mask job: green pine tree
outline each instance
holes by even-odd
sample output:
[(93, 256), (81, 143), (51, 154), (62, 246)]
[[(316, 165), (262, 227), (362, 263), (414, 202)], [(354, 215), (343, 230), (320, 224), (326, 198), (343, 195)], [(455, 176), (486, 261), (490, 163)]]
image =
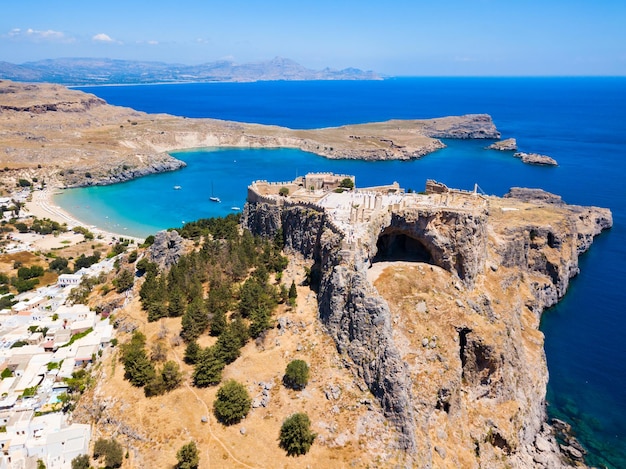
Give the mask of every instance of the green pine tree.
[(206, 387), (219, 384), (221, 380), (224, 363), (219, 357), (213, 347), (204, 350), (199, 356), (194, 369), (193, 378), (194, 385), (198, 387)]
[(188, 342), (196, 339), (206, 330), (209, 324), (209, 318), (205, 308), (204, 302), (201, 297), (195, 297), (189, 304), (185, 313), (182, 318), (182, 326), (181, 337)]

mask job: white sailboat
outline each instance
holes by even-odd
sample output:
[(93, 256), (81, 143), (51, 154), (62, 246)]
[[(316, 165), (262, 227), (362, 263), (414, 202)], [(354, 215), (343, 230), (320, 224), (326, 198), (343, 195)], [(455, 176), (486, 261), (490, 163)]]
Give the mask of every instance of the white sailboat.
[(213, 182), (212, 184), (211, 197), (210, 195), (209, 200), (213, 202), (220, 203), (221, 201), (219, 197), (214, 196), (213, 191)]

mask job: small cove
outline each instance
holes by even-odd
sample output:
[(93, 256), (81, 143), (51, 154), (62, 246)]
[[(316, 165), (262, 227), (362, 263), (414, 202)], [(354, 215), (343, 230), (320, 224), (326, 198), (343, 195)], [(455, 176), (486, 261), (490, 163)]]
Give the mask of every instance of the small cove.
[[(206, 217), (223, 216), (235, 212), (234, 207), (243, 208), (249, 183), (255, 180), (288, 181), (309, 172), (331, 172), (356, 175), (359, 188), (398, 181), (404, 188), (422, 191), (427, 178), (434, 178), (454, 187), (472, 189), (476, 181), (487, 192), (502, 194), (508, 189), (494, 181), (477, 181), (470, 170), (484, 167), (486, 171), (508, 171), (517, 170), (535, 172), (539, 175), (549, 169), (526, 166), (509, 154), (484, 150), (489, 141), (451, 141), (446, 142), (449, 146), (419, 160), (366, 162), (357, 160), (332, 160), (295, 149), (265, 149), (213, 148), (172, 152), (173, 156), (186, 162), (187, 166), (177, 171), (147, 176), (139, 179), (109, 186), (98, 186), (65, 190), (54, 199), (57, 204), (87, 224), (117, 233), (143, 237), (162, 229), (180, 226), (184, 222)], [(221, 204), (209, 200), (212, 194), (220, 198)], [(451, 173), (447, 167), (455, 167)]]

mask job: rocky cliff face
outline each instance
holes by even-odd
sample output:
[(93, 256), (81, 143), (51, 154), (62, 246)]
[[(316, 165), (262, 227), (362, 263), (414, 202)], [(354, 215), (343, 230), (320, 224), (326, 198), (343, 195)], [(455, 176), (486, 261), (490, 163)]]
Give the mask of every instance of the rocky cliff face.
[[(418, 209), (396, 208), (372, 217), (364, 226), (358, 244), (347, 245), (345, 236), (331, 225), (328, 213), (303, 207), (246, 204), (244, 223), (252, 232), (269, 236), (282, 227), (287, 248), (314, 260), (320, 273), (318, 296), (320, 318), (349, 365), (380, 402), (388, 419), (403, 433), (398, 445), (407, 451), (406, 465), (429, 467), (562, 467), (576, 463), (560, 453), (553, 430), (545, 423), (545, 393), (548, 376), (543, 349), (543, 336), (538, 330), (540, 313), (564, 295), (571, 277), (578, 272), (578, 255), (589, 247), (595, 235), (612, 225), (611, 213), (605, 209), (569, 206), (548, 193), (516, 190), (507, 199), (485, 198), (473, 205), (466, 201), (451, 207), (449, 194), (441, 196), (438, 203)], [(370, 263), (389, 260), (379, 279), (371, 276)]]
[(154, 242), (148, 250), (148, 256), (149, 260), (159, 265), (160, 269), (168, 269), (173, 265), (177, 263), (180, 258), (184, 253), (184, 238), (181, 237), (178, 232), (174, 230), (170, 231), (163, 230), (158, 232), (154, 238)]

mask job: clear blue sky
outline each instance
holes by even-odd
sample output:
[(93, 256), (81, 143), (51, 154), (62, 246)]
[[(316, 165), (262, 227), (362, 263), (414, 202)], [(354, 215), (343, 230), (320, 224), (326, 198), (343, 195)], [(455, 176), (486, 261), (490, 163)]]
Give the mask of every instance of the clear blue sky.
[(101, 57), (172, 62), (194, 64), (229, 59), (240, 63), (270, 59), (276, 56), (290, 58), (310, 68), (335, 68), (356, 67), (390, 75), (626, 75), (626, 0), (404, 0), (370, 1), (366, 0), (262, 1), (240, 0), (219, 1), (203, 0), (7, 0), (2, 3), (0, 18), (0, 60), (17, 63), (48, 58), (71, 57)]

